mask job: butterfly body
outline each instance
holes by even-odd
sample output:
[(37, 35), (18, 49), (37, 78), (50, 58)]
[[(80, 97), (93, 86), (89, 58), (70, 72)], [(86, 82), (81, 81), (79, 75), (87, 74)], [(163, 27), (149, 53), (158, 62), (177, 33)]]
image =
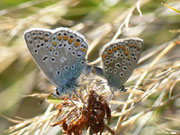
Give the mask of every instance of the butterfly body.
[(85, 58), (88, 47), (88, 46), (83, 35), (80, 34), (67, 28), (59, 28), (54, 30), (44, 29), (31, 29), (25, 32), (24, 37), (29, 50), (34, 60), (38, 66), (50, 81), (57, 87), (56, 92), (57, 93), (61, 94), (62, 93), (68, 93), (77, 86), (77, 80), (83, 71), (86, 65), (86, 60)]

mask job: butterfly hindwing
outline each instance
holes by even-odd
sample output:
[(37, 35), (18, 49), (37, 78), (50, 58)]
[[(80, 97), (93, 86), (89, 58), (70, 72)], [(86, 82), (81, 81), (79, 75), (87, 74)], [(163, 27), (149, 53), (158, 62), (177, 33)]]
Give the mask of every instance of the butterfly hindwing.
[(143, 40), (142, 40), (138, 38), (126, 38), (124, 39), (119, 39), (114, 41), (107, 44), (106, 44), (101, 53), (101, 55), (103, 66), (104, 76), (107, 80), (109, 85), (114, 88), (118, 89), (121, 88), (124, 83), (125, 83), (132, 73), (137, 64), (138, 60), (139, 60), (140, 56), (143, 46)]

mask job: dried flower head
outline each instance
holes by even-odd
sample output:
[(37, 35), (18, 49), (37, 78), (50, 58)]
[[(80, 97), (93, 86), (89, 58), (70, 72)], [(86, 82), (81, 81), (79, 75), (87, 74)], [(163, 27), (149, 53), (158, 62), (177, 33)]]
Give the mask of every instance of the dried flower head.
[[(64, 132), (69, 135), (73, 134), (74, 133), (76, 135), (80, 135), (82, 132), (82, 130), (87, 130), (89, 127), (93, 134), (94, 133), (102, 133), (104, 129), (104, 125), (105, 119), (108, 121), (110, 120), (111, 116), (111, 111), (106, 101), (103, 97), (102, 95), (98, 95), (95, 91), (91, 90), (89, 90), (87, 98), (85, 95), (82, 103), (82, 107), (78, 107), (78, 105), (72, 103), (67, 100), (62, 103), (59, 104), (55, 107), (59, 110), (59, 114), (61, 117), (61, 119), (57, 122), (52, 125), (53, 126), (59, 125), (59, 126), (63, 128)], [(62, 116), (62, 114), (61, 113), (64, 107), (69, 107), (67, 106), (71, 106), (72, 110)], [(72, 106), (73, 104), (73, 108)]]

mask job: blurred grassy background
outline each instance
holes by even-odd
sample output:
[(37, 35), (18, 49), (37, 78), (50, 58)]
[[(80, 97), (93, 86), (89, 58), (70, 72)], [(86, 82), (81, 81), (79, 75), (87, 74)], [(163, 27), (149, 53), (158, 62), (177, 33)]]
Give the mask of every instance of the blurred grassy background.
[[(20, 0), (16, 1), (12, 0), (1, 0), (0, 3), (0, 114), (4, 115), (11, 118), (15, 118), (17, 116), (24, 118), (30, 118), (43, 113), (47, 106), (47, 104), (38, 104), (42, 99), (28, 98), (23, 98), (22, 95), (38, 92), (46, 91), (50, 88), (49, 83), (41, 73), (32, 59), (27, 49), (23, 36), (24, 31), (30, 28), (37, 27), (46, 28), (69, 27), (80, 32), (85, 35), (90, 46), (93, 46), (89, 54), (88, 59), (89, 63), (98, 58), (100, 48), (106, 43), (110, 41), (115, 34), (119, 26), (123, 23), (124, 19), (129, 14), (127, 14), (132, 8), (136, 1), (128, 0), (60, 0), (62, 1), (54, 0), (36, 0), (32, 1), (24, 0)], [(168, 8), (161, 5), (162, 1), (179, 10), (180, 10), (180, 2), (177, 0), (168, 0), (164, 1), (158, 0), (143, 0), (141, 3), (141, 9), (142, 15), (141, 17), (136, 9), (133, 10), (133, 14), (129, 23), (129, 31), (124, 27), (119, 38), (133, 36), (137, 36), (143, 39), (145, 44), (144, 50), (155, 47), (165, 42), (172, 41), (173, 39), (178, 37), (180, 29), (180, 14), (179, 14)], [(0, 134), (8, 134), (3, 131), (13, 124), (2, 117), (0, 118)], [(171, 105), (169, 111), (178, 111), (180, 115), (179, 105), (177, 106)], [(159, 114), (160, 116), (163, 110), (159, 110)], [(176, 57), (178, 60), (179, 56)]]

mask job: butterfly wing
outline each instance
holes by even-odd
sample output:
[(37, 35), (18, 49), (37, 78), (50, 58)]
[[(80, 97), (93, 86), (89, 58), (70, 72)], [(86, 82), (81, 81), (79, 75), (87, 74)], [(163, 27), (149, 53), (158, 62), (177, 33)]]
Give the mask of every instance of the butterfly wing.
[(83, 70), (86, 63), (85, 58), (88, 47), (84, 37), (81, 34), (71, 30), (67, 28), (59, 28), (54, 30), (42, 29), (31, 29), (25, 32), (24, 37), (27, 45), (32, 56), (36, 63), (43, 72), (51, 82), (52, 82), (58, 87), (62, 87), (68, 83), (68, 81), (74, 81), (79, 77)]
[(142, 40), (138, 38), (124, 38), (126, 39), (121, 39), (108, 43), (103, 49), (101, 53), (101, 55), (103, 66), (104, 75), (107, 80), (109, 85), (117, 89), (121, 88), (124, 83), (125, 83), (132, 73), (137, 64), (138, 60), (139, 60), (140, 56), (143, 46), (143, 40)]

